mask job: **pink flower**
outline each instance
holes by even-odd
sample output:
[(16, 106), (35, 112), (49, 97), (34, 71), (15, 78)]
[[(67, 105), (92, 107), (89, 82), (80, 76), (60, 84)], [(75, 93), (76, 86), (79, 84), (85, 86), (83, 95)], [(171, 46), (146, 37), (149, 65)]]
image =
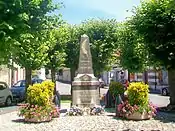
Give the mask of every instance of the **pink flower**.
[(120, 103), (117, 107), (118, 109), (116, 110), (120, 111), (121, 110), (123, 105), (121, 104)]

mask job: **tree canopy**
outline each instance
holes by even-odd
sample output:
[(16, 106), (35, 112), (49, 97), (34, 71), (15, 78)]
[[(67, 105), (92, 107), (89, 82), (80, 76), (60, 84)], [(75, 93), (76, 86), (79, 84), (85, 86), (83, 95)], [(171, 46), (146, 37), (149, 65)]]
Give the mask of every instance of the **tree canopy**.
[[(59, 9), (60, 4), (54, 4), (53, 5), (52, 0), (13, 0), (6, 2), (4, 1), (0, 1), (0, 14), (1, 12), (0, 27), (1, 31), (0, 32), (0, 44), (1, 44), (3, 48), (1, 48), (0, 53), (2, 55), (0, 60), (7, 63), (8, 64), (9, 58), (17, 64), (26, 69), (26, 81), (27, 79), (26, 88), (30, 83), (31, 85), (31, 73), (32, 69), (37, 69), (46, 64), (45, 58), (48, 56), (47, 51), (49, 50), (49, 46), (47, 42), (47, 31), (50, 30), (51, 25), (55, 26), (60, 23), (57, 23), (53, 22), (53, 16), (50, 16), (47, 14), (57, 9)], [(59, 18), (60, 16), (61, 15), (56, 16)]]
[(133, 16), (131, 20), (132, 26), (133, 24), (133, 29), (137, 31), (139, 34), (143, 36), (145, 43), (149, 50), (150, 54), (168, 68), (175, 68), (175, 40), (175, 7), (175, 1), (173, 0), (148, 0), (150, 1), (145, 1), (141, 2), (141, 5), (136, 8)]
[(48, 36), (47, 38), (47, 42), (49, 46), (49, 50), (47, 51), (47, 55), (48, 54), (46, 58), (47, 64), (45, 66), (46, 68), (51, 70), (51, 72), (52, 80), (55, 81), (55, 77), (56, 69), (58, 72), (58, 68), (65, 66), (64, 63), (66, 55), (65, 50), (66, 44), (68, 41), (69, 34), (68, 29), (68, 25), (64, 23), (61, 23), (58, 28), (57, 28), (50, 30), (49, 31), (47, 36)]
[(148, 57), (148, 52), (146, 47), (143, 42), (143, 38), (138, 34), (137, 35), (136, 31), (132, 30), (131, 27), (130, 23), (127, 21), (124, 22), (123, 22), (117, 27), (119, 28), (117, 34), (119, 46), (120, 47), (119, 49), (120, 55), (118, 56), (120, 61), (121, 62), (119, 62), (122, 68), (130, 70), (128, 71), (130, 72), (140, 72), (145, 71), (149, 63)]

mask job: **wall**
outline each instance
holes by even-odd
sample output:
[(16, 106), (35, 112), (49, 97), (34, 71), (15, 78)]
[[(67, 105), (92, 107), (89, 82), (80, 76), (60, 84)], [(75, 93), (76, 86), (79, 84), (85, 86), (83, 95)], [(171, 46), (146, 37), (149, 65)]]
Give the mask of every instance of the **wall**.
[(58, 75), (58, 79), (65, 82), (71, 82), (71, 77), (70, 68), (64, 68), (62, 74), (63, 75)]
[(10, 69), (9, 69), (5, 66), (1, 66), (0, 69), (0, 81), (6, 82), (8, 85), (11, 84), (10, 73), (11, 72)]
[(7, 68), (7, 66), (3, 65), (1, 65), (0, 70), (0, 81), (4, 81), (5, 82), (9, 85), (9, 87), (18, 81), (21, 80), (25, 79), (25, 70), (21, 68), (17, 65), (13, 65), (16, 67), (12, 69)]
[[(139, 81), (143, 81), (149, 84), (150, 88), (155, 89), (155, 88), (157, 89), (162, 85), (167, 85), (168, 83), (168, 74), (167, 76), (168, 72), (165, 70), (159, 70), (155, 71), (153, 68), (149, 68), (149, 70), (147, 72), (143, 73), (136, 73), (130, 74), (130, 78), (131, 82), (133, 80)], [(145, 74), (147, 77), (148, 78), (145, 78)]]

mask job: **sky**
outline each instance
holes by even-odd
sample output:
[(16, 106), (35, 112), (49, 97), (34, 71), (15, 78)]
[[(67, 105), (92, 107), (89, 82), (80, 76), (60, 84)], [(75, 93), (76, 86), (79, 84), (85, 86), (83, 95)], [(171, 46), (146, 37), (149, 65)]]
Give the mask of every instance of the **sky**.
[[(60, 11), (53, 13), (61, 13), (63, 17), (63, 20), (67, 21), (70, 24), (78, 24), (87, 19), (96, 18), (100, 18), (109, 19), (113, 18), (117, 20), (118, 21), (122, 21), (126, 19), (124, 18), (131, 16), (132, 14), (130, 11), (133, 7), (139, 5), (140, 1), (141, 0), (61, 0), (52, 0), (55, 2), (53, 3), (63, 2), (64, 6), (64, 7), (60, 9)], [(126, 11), (129, 10), (129, 12)]]

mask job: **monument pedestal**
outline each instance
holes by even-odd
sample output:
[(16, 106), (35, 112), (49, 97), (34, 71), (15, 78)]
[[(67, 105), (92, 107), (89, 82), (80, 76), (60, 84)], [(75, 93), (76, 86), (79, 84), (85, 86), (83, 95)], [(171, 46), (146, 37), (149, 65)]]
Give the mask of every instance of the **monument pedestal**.
[(99, 82), (95, 77), (93, 78), (92, 79), (91, 75), (84, 74), (86, 75), (82, 75), (79, 77), (75, 77), (75, 79), (73, 83), (72, 82), (73, 96), (73, 105), (75, 105), (79, 107), (94, 107), (96, 105), (100, 105), (99, 96)]

